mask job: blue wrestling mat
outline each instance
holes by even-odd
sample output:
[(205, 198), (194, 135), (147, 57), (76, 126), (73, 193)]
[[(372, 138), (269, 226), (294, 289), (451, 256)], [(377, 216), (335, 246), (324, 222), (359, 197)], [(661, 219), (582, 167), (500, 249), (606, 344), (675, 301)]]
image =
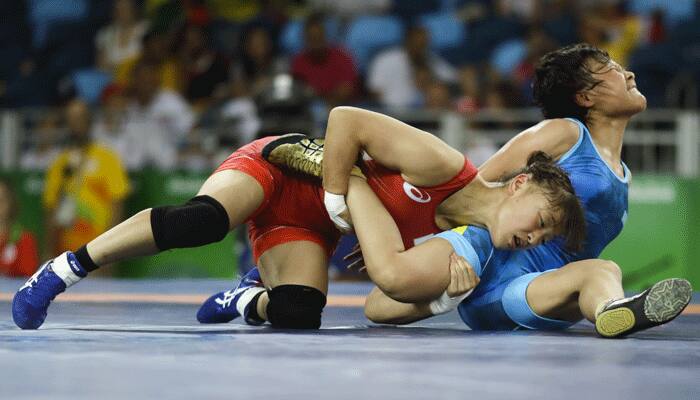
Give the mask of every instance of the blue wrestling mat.
[(124, 281), (89, 279), (75, 286), (50, 308), (48, 320), (38, 331), (21, 331), (13, 324), (10, 313), (11, 294), (24, 282), (0, 279), (0, 399), (300, 399), (307, 400), (322, 399), (476, 399), (700, 399), (700, 298), (696, 295), (687, 312), (672, 323), (622, 340), (607, 340), (596, 337), (591, 324), (582, 322), (567, 332), (471, 332), (454, 313), (404, 327), (376, 326), (364, 319), (361, 303), (371, 287), (366, 284), (332, 284), (321, 331), (293, 332), (241, 325), (237, 322), (220, 325), (200, 325), (194, 317), (199, 303), (212, 293), (233, 286), (226, 281)]

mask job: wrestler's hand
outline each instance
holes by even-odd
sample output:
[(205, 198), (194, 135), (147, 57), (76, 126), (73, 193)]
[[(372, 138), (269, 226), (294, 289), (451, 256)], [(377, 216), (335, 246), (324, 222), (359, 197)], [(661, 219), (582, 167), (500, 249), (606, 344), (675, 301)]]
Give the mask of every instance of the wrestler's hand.
[(359, 244), (356, 244), (353, 248), (350, 253), (343, 257), (343, 261), (350, 261), (350, 263), (347, 267), (348, 270), (355, 270), (359, 272), (367, 271), (361, 249)]
[[(325, 192), (324, 197), (324, 203), (331, 219), (338, 230), (345, 234), (353, 233), (354, 229), (351, 214), (345, 202), (345, 196)], [(352, 187), (358, 185), (367, 185), (366, 179), (359, 169), (356, 167), (353, 169), (359, 171), (360, 176), (352, 172), (352, 176), (350, 177), (348, 190), (352, 190)]]
[(450, 263), (449, 267), (451, 276), (451, 280), (447, 288), (446, 292), (448, 296), (454, 298), (467, 293), (478, 285), (480, 279), (466, 260), (462, 257), (452, 253), (450, 256)]

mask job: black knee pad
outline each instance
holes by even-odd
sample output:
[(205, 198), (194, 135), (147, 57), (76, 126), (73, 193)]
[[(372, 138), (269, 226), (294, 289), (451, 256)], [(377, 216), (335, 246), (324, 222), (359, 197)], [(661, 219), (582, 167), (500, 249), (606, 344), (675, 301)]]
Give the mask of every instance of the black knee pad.
[(151, 225), (155, 243), (158, 249), (162, 251), (175, 248), (181, 248), (196, 247), (220, 241), (225, 237), (229, 229), (229, 219), (225, 208), (214, 198), (205, 195), (194, 197), (182, 206), (170, 206), (156, 207), (151, 210)]
[(323, 309), (326, 304), (326, 295), (314, 288), (301, 285), (280, 285), (268, 291), (269, 301), (267, 308), (267, 313), (268, 319), (272, 326), (276, 328), (297, 329), (318, 329), (321, 325), (321, 314)]

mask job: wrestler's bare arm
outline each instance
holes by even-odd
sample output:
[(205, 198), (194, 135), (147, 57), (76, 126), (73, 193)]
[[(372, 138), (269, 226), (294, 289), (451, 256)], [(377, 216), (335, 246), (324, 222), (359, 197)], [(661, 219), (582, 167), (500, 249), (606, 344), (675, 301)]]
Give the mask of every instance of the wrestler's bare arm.
[(326, 191), (337, 194), (346, 194), (350, 172), (362, 150), (366, 151), (372, 158), (385, 167), (400, 171), (408, 182), (418, 186), (429, 186), (441, 184), (451, 179), (464, 167), (464, 156), (433, 135), (385, 115), (370, 111), (352, 107), (335, 107), (330, 114), (325, 138), (323, 168), (323, 186)]
[[(397, 301), (416, 303), (432, 301), (441, 296), (453, 282), (456, 284), (463, 281), (452, 276), (452, 271), (450, 263), (454, 249), (446, 239), (434, 238), (410, 249), (406, 250), (403, 245), (399, 230), (395, 222), (366, 182), (362, 179), (353, 177), (350, 182), (348, 197), (348, 205), (350, 209), (368, 273), (373, 282), (389, 297)], [(448, 295), (461, 294), (474, 287), (468, 284), (457, 285)], [(479, 281), (473, 275), (473, 270), (469, 267), (457, 271), (469, 270), (466, 275), (472, 276), (467, 281)]]
[(528, 156), (535, 151), (544, 151), (556, 160), (568, 151), (578, 140), (579, 136), (578, 126), (574, 122), (564, 119), (549, 119), (541, 122), (525, 130), (514, 137), (495, 154), (479, 167), (479, 173), (486, 181), (498, 181), (504, 176), (525, 166)]

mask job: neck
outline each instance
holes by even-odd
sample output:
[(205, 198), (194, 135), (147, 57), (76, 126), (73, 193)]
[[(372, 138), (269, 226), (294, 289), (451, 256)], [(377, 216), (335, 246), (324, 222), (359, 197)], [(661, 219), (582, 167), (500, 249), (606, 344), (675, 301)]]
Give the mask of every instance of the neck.
[(623, 117), (613, 118), (593, 114), (587, 119), (586, 123), (598, 149), (604, 154), (616, 162), (620, 161), (623, 142), (624, 133), (630, 119), (628, 116)]
[(490, 227), (496, 219), (499, 208), (504, 198), (504, 185), (499, 182), (487, 182), (479, 174), (473, 181), (444, 201), (438, 208), (436, 217), (441, 228), (449, 228), (466, 225), (474, 225), (486, 228)]

